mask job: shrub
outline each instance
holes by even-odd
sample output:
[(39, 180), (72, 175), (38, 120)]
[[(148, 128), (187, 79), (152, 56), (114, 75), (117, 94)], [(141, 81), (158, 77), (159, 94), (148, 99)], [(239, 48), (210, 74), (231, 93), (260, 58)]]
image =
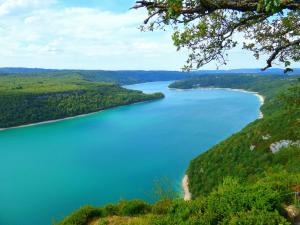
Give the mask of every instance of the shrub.
[(152, 212), (153, 214), (162, 215), (167, 213), (172, 203), (172, 201), (168, 199), (164, 200), (161, 200), (155, 203), (152, 207)]
[(150, 212), (151, 210), (151, 206), (143, 201), (141, 200), (134, 200), (130, 201), (121, 201), (119, 204), (120, 214), (124, 216), (131, 216), (145, 214)]
[(277, 224), (284, 225), (290, 225), (290, 223), (276, 211), (272, 212), (265, 211), (253, 210), (254, 211), (244, 212), (246, 213), (241, 213), (237, 216), (231, 218), (231, 220), (226, 224), (231, 225), (252, 225), (256, 224), (263, 225), (279, 225)]
[(104, 213), (104, 216), (110, 216), (119, 215), (120, 213), (119, 206), (117, 205), (110, 204), (106, 205), (103, 209)]
[(90, 206), (84, 206), (69, 216), (67, 217), (60, 223), (57, 225), (85, 225), (93, 219), (97, 217), (99, 217), (103, 216), (103, 210), (99, 208), (97, 208)]
[(223, 185), (220, 185), (217, 190), (212, 192), (208, 197), (208, 210), (215, 213), (218, 220), (222, 220), (236, 214), (250, 210), (255, 209), (263, 211), (273, 211), (279, 208), (279, 205), (282, 199), (280, 193), (273, 189), (272, 185), (265, 183), (259, 183), (250, 185), (248, 184), (241, 184), (235, 179), (229, 178), (225, 178)]

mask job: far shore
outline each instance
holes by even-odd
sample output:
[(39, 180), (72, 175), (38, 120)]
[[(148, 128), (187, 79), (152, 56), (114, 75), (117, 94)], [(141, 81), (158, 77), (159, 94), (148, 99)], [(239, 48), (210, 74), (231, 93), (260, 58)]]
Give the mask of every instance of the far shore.
[[(183, 91), (196, 90), (221, 90), (230, 91), (241, 92), (246, 93), (253, 94), (257, 97), (258, 97), (260, 103), (260, 107), (264, 104), (265, 100), (265, 97), (259, 93), (257, 92), (252, 91), (248, 91), (244, 89), (227, 88), (209, 87), (199, 87), (195, 88), (184, 89), (176, 88), (168, 88), (171, 90)], [(258, 119), (262, 119), (264, 116), (261, 110), (258, 117)]]
[(106, 110), (113, 109), (120, 107), (132, 105), (140, 104), (156, 100), (158, 99), (153, 99), (151, 100), (145, 101), (128, 104), (122, 105), (117, 106), (101, 110), (94, 112), (83, 114), (78, 115), (64, 118), (51, 120), (28, 124), (17, 126), (5, 128), (0, 128), (0, 132), (3, 131), (14, 129), (30, 127), (34, 126), (43, 125), (51, 123), (54, 123), (62, 121), (69, 120), (77, 118), (89, 116), (95, 114), (100, 113)]

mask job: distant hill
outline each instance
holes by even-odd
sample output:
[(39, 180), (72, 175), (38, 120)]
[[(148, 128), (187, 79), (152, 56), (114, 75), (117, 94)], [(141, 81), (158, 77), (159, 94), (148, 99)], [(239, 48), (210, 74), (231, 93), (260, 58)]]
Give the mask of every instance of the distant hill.
[[(201, 75), (218, 74), (259, 74), (280, 75), (284, 75), (284, 69), (276, 68), (271, 68), (265, 71), (260, 70), (262, 69), (257, 68), (251, 69), (253, 68), (246, 68), (244, 69), (240, 69), (222, 70), (201, 70), (193, 71), (194, 73), (203, 74)], [(293, 71), (288, 73), (290, 75), (300, 74), (300, 68), (295, 68)]]
[(4, 73), (8, 74), (13, 73), (11, 74), (20, 73), (38, 73), (53, 72), (57, 72), (61, 70), (54, 69), (50, 69), (36, 68), (23, 68), (19, 67), (21, 68), (15, 67), (3, 67), (5, 68), (0, 68), (0, 73)]
[(160, 81), (168, 81), (185, 79), (189, 78), (193, 76), (198, 76), (198, 74), (182, 72), (178, 71), (142, 71), (135, 70), (137, 71), (116, 71), (94, 70), (59, 70), (53, 69), (31, 68), (0, 68), (0, 74), (16, 74), (44, 74), (56, 76), (68, 74), (73, 74), (80, 75), (86, 80), (99, 82), (111, 82), (121, 84), (121, 85), (138, 83)]
[[(267, 75), (284, 75), (283, 69), (276, 68), (272, 68), (266, 71), (262, 71), (259, 69), (243, 69), (221, 70), (201, 70), (189, 72), (171, 71), (158, 71), (128, 70), (113, 71), (99, 70), (64, 70), (54, 69), (32, 68), (0, 68), (0, 74), (19, 74), (34, 74), (38, 75), (43, 74), (58, 76), (68, 74), (80, 75), (84, 79), (89, 81), (100, 82), (109, 82), (116, 83), (121, 85), (125, 85), (139, 83), (161, 81), (166, 81), (181, 80), (204, 75), (217, 75), (221, 74), (225, 75), (234, 74), (244, 74)], [(297, 68), (292, 72), (288, 74), (291, 75), (300, 74), (300, 69)]]

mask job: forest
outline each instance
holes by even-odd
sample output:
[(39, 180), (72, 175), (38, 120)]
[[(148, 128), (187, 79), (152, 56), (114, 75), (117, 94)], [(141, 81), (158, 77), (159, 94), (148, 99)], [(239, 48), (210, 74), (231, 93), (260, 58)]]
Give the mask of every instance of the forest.
[(81, 75), (74, 73), (66, 73), (36, 74), (2, 74), (0, 77), (0, 128), (6, 128), (34, 123), (65, 118), (95, 112), (113, 107), (135, 103), (145, 101), (163, 98), (163, 94), (159, 93), (151, 94), (145, 94), (139, 91), (128, 90), (116, 84), (105, 82), (94, 82), (83, 79)]

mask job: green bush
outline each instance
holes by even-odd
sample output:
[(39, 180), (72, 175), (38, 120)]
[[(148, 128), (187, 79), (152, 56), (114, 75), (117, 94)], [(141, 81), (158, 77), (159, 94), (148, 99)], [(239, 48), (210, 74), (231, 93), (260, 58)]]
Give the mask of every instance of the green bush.
[(288, 225), (292, 224), (290, 223), (282, 216), (276, 211), (272, 212), (266, 211), (253, 210), (253, 211), (246, 212), (238, 214), (238, 215), (233, 217), (227, 222), (224, 224), (233, 225)]
[(105, 217), (106, 216), (110, 216), (119, 215), (120, 213), (119, 206), (117, 205), (110, 204), (106, 205), (103, 209)]
[(168, 211), (172, 203), (172, 201), (168, 199), (164, 200), (161, 200), (155, 203), (152, 207), (152, 213), (155, 214), (159, 215), (166, 214)]
[(145, 202), (140, 200), (134, 200), (130, 201), (121, 201), (119, 204), (120, 214), (124, 216), (131, 216), (145, 214), (150, 212), (151, 210), (151, 206)]
[(64, 219), (59, 225), (85, 225), (93, 219), (95, 218), (102, 217), (103, 215), (103, 210), (99, 208), (97, 208), (90, 206), (84, 206), (69, 216)]
[(281, 194), (273, 188), (273, 186), (267, 183), (247, 184), (241, 184), (235, 179), (230, 178), (226, 178), (223, 184), (218, 187), (216, 191), (214, 191), (207, 197), (208, 201), (207, 210), (214, 213), (215, 217), (214, 219), (218, 221), (228, 220), (233, 216), (255, 209), (261, 211), (265, 211), (272, 212), (276, 210), (281, 208), (280, 203), (282, 202), (283, 198)]

